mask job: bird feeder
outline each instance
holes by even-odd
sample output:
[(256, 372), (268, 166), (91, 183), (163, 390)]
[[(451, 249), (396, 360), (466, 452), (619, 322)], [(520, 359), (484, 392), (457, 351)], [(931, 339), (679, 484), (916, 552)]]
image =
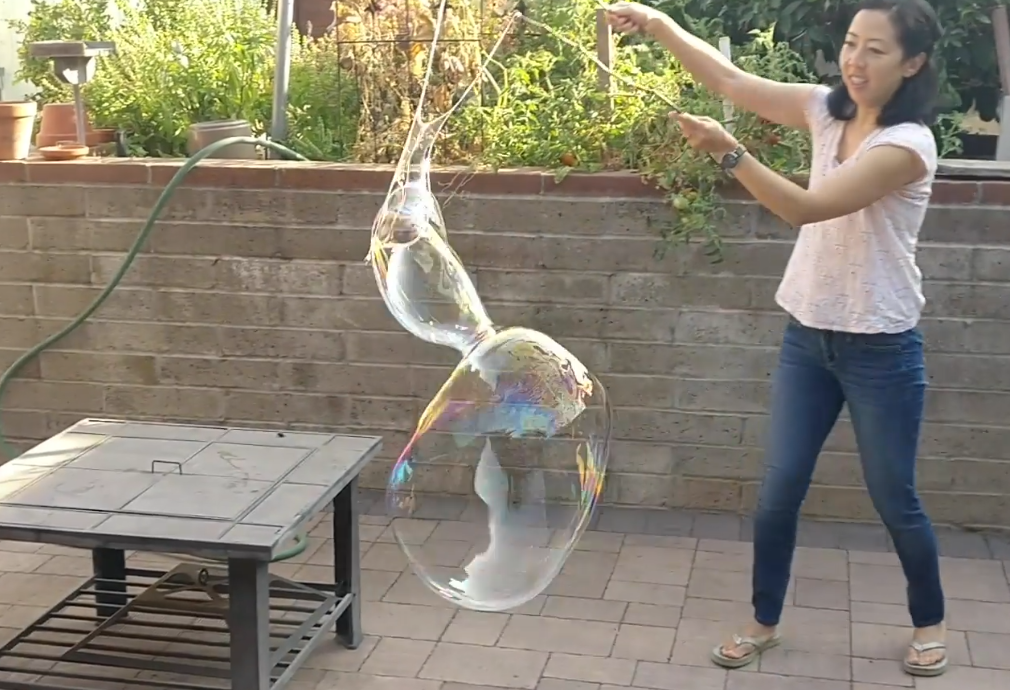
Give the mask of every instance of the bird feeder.
[(62, 82), (72, 86), (76, 113), (76, 123), (78, 143), (86, 146), (86, 121), (81, 87), (94, 77), (97, 57), (115, 54), (116, 50), (114, 42), (70, 41), (41, 41), (29, 43), (28, 54), (35, 59), (51, 59), (55, 76)]

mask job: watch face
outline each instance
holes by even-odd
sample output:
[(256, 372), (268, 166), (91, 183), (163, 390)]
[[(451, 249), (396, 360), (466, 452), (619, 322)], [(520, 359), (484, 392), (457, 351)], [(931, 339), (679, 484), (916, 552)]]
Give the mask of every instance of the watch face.
[(724, 170), (729, 170), (735, 167), (738, 162), (742, 158), (743, 152), (742, 148), (738, 148), (722, 157), (721, 165)]

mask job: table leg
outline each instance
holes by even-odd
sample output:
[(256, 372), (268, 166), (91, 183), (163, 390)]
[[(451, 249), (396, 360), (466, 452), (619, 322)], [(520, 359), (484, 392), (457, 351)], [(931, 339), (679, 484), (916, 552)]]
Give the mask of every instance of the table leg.
[(336, 623), (336, 635), (348, 649), (356, 649), (360, 646), (363, 636), (361, 620), (361, 583), (359, 529), (357, 497), (358, 483), (356, 477), (333, 500), (333, 526), (334, 574), (338, 594), (351, 597), (350, 603)]
[(96, 548), (92, 550), (93, 572), (95, 578), (96, 602), (96, 613), (103, 618), (109, 618), (126, 605), (128, 601), (126, 594), (126, 576), (125, 553), (122, 549), (102, 548)]
[(269, 621), (270, 614), (269, 567), (268, 562), (239, 559), (230, 559), (228, 563), (230, 651), (232, 690), (269, 690), (271, 683)]

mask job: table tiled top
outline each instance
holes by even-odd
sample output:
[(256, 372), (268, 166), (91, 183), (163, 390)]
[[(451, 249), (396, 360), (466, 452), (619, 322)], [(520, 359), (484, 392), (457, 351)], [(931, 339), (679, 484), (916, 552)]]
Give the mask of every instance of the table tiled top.
[(0, 538), (63, 543), (86, 547), (107, 544), (157, 551), (173, 550), (203, 555), (267, 555), (346, 486), (380, 447), (381, 439), (372, 437), (86, 419), (0, 467)]

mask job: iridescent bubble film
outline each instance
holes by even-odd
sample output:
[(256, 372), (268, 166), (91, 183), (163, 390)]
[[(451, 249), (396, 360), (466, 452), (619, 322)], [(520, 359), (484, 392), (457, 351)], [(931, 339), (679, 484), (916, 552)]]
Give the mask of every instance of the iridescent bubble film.
[[(438, 594), (465, 607), (480, 610), (504, 610), (519, 606), (541, 593), (557, 575), (589, 522), (602, 490), (610, 436), (610, 408), (602, 384), (570, 353), (543, 333), (523, 328), (510, 328), (489, 335), (465, 356), (422, 414), (416, 430), (394, 466), (387, 490), (387, 506), (395, 535), (419, 577)], [(457, 490), (452, 497), (437, 492), (447, 486)]]
[[(547, 335), (527, 328), (498, 328), (493, 324), (466, 269), (450, 245), (441, 209), (430, 185), (431, 153), (441, 128), (463, 99), (445, 113), (426, 123), (419, 107), (386, 198), (373, 224), (369, 257), (379, 290), (390, 313), (403, 328), (423, 341), (456, 349), (463, 358), (422, 413), (413, 434), (392, 468), (385, 495), (392, 533), (420, 581), (439, 596), (472, 610), (500, 611), (520, 606), (542, 593), (562, 568), (590, 521), (602, 491), (609, 450), (612, 412), (603, 386), (574, 355)], [(424, 101), (446, 6), (441, 2), (420, 102)], [(489, 61), (512, 25), (510, 21), (487, 59)]]

